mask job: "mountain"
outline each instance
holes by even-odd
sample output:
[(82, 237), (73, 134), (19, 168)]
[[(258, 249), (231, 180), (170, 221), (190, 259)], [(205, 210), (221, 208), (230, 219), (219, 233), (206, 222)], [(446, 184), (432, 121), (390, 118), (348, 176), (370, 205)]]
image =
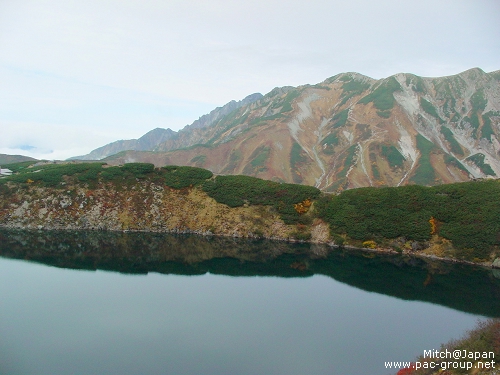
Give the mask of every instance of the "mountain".
[[(170, 129), (157, 128), (147, 133), (139, 139), (125, 140), (120, 140), (98, 148), (86, 155), (69, 158), (69, 160), (99, 160), (122, 151), (130, 150), (141, 151), (145, 151), (152, 150), (162, 143), (166, 142), (171, 139), (177, 139), (178, 133)], [(186, 131), (198, 129), (210, 126), (233, 111), (252, 102), (261, 98), (262, 94), (256, 93), (248, 96), (242, 100), (237, 102), (233, 100), (222, 107), (218, 107), (206, 115), (204, 115), (190, 125), (186, 126), (183, 130)]]
[(4, 164), (8, 164), (21, 162), (28, 161), (36, 161), (37, 159), (21, 155), (16, 155), (0, 154), (0, 165)]
[(125, 150), (131, 150), (144, 151), (152, 149), (163, 142), (176, 135), (176, 132), (169, 129), (156, 128), (150, 131), (138, 139), (116, 141), (96, 149), (89, 154), (70, 158), (69, 160), (99, 160)]
[(125, 151), (106, 158), (107, 163), (116, 164), (135, 161), (151, 162), (157, 165), (188, 165), (206, 168), (217, 174), (243, 174), (268, 179), (312, 185), (326, 191), (335, 191), (364, 186), (396, 186), (409, 184), (432, 185), (489, 177), (500, 177), (500, 71), (486, 73), (477, 67), (453, 76), (434, 78), (426, 78), (403, 72), (379, 81), (357, 73), (341, 73), (315, 85), (276, 88), (264, 96), (200, 126), (191, 125), (147, 152)]

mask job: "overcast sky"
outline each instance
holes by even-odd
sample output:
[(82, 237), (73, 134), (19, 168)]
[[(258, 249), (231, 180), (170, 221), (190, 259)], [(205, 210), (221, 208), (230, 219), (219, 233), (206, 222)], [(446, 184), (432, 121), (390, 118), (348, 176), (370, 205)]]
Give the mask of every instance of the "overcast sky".
[(48, 159), (61, 159), (86, 153), (113, 140), (136, 138), (157, 127), (180, 129), (216, 107), (256, 92), (267, 93), (276, 86), (314, 84), (341, 72), (354, 71), (376, 78), (383, 78), (403, 71), (423, 76), (452, 75), (477, 66), (487, 72), (500, 69), (500, 0), (333, 0), (329, 1), (265, 0), (241, 1), (217, 0), (79, 0), (0, 0), (0, 153), (21, 154)]

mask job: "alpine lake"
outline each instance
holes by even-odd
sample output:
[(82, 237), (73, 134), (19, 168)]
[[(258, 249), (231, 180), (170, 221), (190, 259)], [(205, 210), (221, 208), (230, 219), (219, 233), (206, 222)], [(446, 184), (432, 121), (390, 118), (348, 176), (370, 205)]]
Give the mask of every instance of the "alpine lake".
[(466, 265), (413, 257), (332, 248), (321, 245), (153, 233), (38, 231), (0, 230), (0, 374), (15, 375), (141, 374), (222, 375), (256, 374), (283, 375), (305, 374), (310, 375), (395, 374), (397, 369), (386, 369), (385, 361), (410, 361), (475, 327), (478, 320), (500, 316), (500, 271)]

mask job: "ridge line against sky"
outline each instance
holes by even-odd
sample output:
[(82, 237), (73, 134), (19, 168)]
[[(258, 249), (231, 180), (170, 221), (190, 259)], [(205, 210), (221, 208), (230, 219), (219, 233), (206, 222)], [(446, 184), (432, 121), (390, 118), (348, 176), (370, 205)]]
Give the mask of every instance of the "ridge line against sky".
[(19, 154), (48, 159), (60, 159), (83, 154), (115, 140), (136, 138), (157, 127), (179, 130), (215, 108), (233, 100), (239, 100), (255, 92), (267, 93), (275, 87), (318, 83), (338, 73), (353, 71), (378, 79), (403, 72), (429, 77), (449, 76), (477, 66), (487, 72), (500, 69), (500, 3), (496, 0), (439, 0), (403, 1), (399, 0), (299, 1), (257, 0), (245, 3), (225, 0), (201, 1), (189, 0), (143, 1), (89, 0), (84, 2), (68, 0), (0, 0), (0, 153)]

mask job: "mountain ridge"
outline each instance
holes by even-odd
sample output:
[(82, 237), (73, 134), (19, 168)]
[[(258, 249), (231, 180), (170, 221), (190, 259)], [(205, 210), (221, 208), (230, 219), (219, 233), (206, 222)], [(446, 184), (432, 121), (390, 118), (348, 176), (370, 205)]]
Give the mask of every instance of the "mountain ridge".
[[(92, 151), (88, 154), (69, 158), (68, 160), (99, 160), (122, 151), (130, 150), (139, 151), (149, 151), (153, 150), (160, 144), (165, 142), (170, 139), (174, 139), (178, 136), (178, 132), (174, 131), (169, 128), (165, 129), (161, 128), (155, 128), (138, 139), (124, 140), (116, 141), (100, 147)], [(202, 116), (191, 124), (184, 127), (181, 131), (185, 131), (203, 128), (209, 126), (232, 111), (240, 107), (259, 99), (263, 95), (259, 93), (254, 93), (239, 101), (231, 101), (221, 107), (217, 107), (208, 114)]]
[(340, 73), (314, 85), (290, 86), (279, 87), (217, 117), (212, 117), (213, 121), (204, 126), (191, 125), (147, 151), (122, 151), (103, 160), (111, 163), (120, 164), (137, 161), (151, 162), (158, 166), (167, 164), (188, 165), (206, 168), (218, 174), (242, 174), (279, 181), (314, 185), (326, 191), (334, 191), (366, 186), (396, 186), (410, 184), (431, 185), (500, 176), (500, 71), (486, 73), (477, 67), (455, 75), (431, 78), (401, 73), (377, 80), (355, 72)]

